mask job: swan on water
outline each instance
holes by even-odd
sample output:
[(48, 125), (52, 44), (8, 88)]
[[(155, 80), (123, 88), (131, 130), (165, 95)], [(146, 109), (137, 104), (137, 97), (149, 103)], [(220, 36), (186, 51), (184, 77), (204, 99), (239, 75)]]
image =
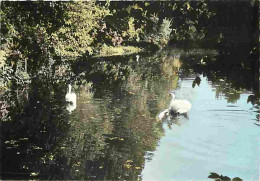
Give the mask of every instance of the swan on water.
[(190, 102), (186, 100), (179, 100), (175, 99), (175, 95), (173, 91), (171, 92), (170, 93), (171, 97), (172, 95), (172, 99), (171, 101), (168, 109), (166, 109), (159, 114), (158, 117), (161, 120), (165, 117), (169, 115), (169, 114), (172, 115), (184, 114), (184, 115), (188, 113), (190, 111), (191, 107), (192, 107)]
[(66, 108), (69, 112), (70, 113), (74, 110), (76, 109), (76, 94), (71, 92), (71, 88), (72, 88), (70, 84), (69, 85), (69, 90), (66, 95), (65, 97), (66, 103), (67, 101)]
[(179, 100), (175, 99), (175, 95), (173, 91), (169, 94), (171, 94), (172, 98), (169, 108), (170, 113), (173, 114), (185, 114), (189, 112), (191, 108), (192, 107), (190, 102), (186, 100)]

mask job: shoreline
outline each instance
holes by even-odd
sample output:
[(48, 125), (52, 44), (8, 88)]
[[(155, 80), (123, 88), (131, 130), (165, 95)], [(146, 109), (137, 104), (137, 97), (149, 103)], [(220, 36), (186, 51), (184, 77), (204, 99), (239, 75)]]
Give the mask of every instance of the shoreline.
[(144, 48), (142, 48), (134, 46), (119, 46), (115, 47), (111, 46), (104, 46), (106, 47), (102, 47), (99, 53), (91, 57), (96, 58), (103, 57), (120, 56), (129, 55), (138, 53), (146, 51)]

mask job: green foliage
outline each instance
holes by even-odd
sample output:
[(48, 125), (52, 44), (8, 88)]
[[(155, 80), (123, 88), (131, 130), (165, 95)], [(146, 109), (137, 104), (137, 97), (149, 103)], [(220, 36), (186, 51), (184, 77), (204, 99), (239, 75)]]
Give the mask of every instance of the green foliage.
[(66, 9), (67, 13), (68, 12), (66, 20), (65, 18), (65, 23), (58, 31), (51, 35), (51, 37), (54, 41), (54, 45), (55, 51), (59, 56), (66, 57), (76, 57), (88, 52), (90, 55), (93, 54), (93, 48), (91, 45), (97, 35), (97, 31), (102, 27), (100, 22), (105, 16), (109, 14), (109, 11), (104, 8), (98, 6), (92, 1), (87, 2), (83, 2), (79, 1), (80, 2), (74, 2), (69, 5)]
[[(194, 39), (200, 39), (204, 37), (204, 32), (201, 28), (199, 19), (208, 19), (211, 15), (207, 9), (207, 5), (204, 1), (198, 2), (153, 2), (149, 3), (145, 2), (133, 2), (129, 3), (117, 2), (96, 3), (92, 1), (84, 2), (80, 1), (78, 2), (3, 2), (1, 12), (2, 29), (1, 34), (3, 38), (1, 49), (6, 53), (1, 53), (1, 62), (6, 61), (8, 56), (15, 51), (19, 51), (22, 55), (23, 59), (29, 57), (29, 66), (37, 60), (36, 67), (41, 66), (49, 62), (49, 58), (57, 56), (63, 59), (74, 58), (82, 55), (86, 53), (90, 55), (96, 52), (96, 47), (100, 47), (103, 43), (116, 45), (120, 45), (123, 40), (138, 41), (149, 41), (163, 47), (167, 44), (170, 38), (177, 40), (181, 40), (189, 38)], [(15, 58), (16, 62), (22, 60)]]
[[(2, 65), (14, 62), (14, 70), (26, 60), (28, 60), (28, 71), (51, 66), (54, 64), (60, 64), (68, 59), (74, 59), (85, 54), (92, 56), (99, 54), (114, 54), (109, 52), (119, 53), (132, 52), (133, 48), (129, 51), (123, 47), (112, 50), (111, 45), (116, 46), (120, 46), (124, 41), (141, 42), (143, 41), (152, 43), (161, 48), (166, 46), (170, 40), (179, 41), (190, 39), (197, 40), (204, 38), (205, 34), (205, 30), (202, 22), (207, 21), (213, 14), (207, 9), (207, 3), (203, 1), (193, 2), (110, 2), (79, 1), (77, 2), (3, 2), (1, 12), (2, 29), (1, 34), (3, 38), (0, 51), (0, 61)], [(108, 44), (110, 51), (104, 46)]]
[[(32, 69), (42, 66), (47, 66), (52, 58), (53, 57), (59, 57), (63, 59), (74, 58), (88, 52), (88, 54), (92, 54), (94, 49), (92, 44), (97, 35), (97, 32), (101, 25), (100, 21), (110, 12), (106, 8), (96, 5), (94, 1), (84, 2), (78, 1), (80, 2), (2, 2), (1, 15), (2, 28), (1, 35), (2, 37), (1, 50), (6, 53), (1, 53), (0, 61), (14, 61), (17, 66), (19, 61), (24, 61), (24, 59), (28, 58), (29, 71)], [(19, 54), (19, 58), (12, 56), (14, 54)]]
[(171, 27), (171, 23), (172, 23), (170, 19), (164, 18), (162, 24), (160, 25), (159, 34), (160, 35), (164, 38), (169, 39), (170, 35), (172, 31), (173, 30), (169, 27)]
[(202, 40), (205, 36), (206, 31), (205, 24), (214, 14), (208, 10), (208, 6), (206, 2), (202, 1), (184, 2), (179, 1), (177, 2), (134, 2), (130, 3), (116, 2), (110, 2), (110, 9), (113, 13), (111, 19), (113, 19), (113, 26), (121, 29), (123, 36), (125, 40), (136, 41), (146, 41), (151, 42), (161, 47), (165, 47), (168, 43), (169, 40), (176, 41), (190, 40), (195, 41)]
[(164, 47), (166, 44), (167, 46), (167, 44), (170, 39), (170, 37), (172, 30), (171, 28), (172, 20), (165, 18), (164, 17), (162, 24), (160, 25), (158, 33), (156, 39), (160, 46)]
[(128, 35), (130, 40), (134, 40), (133, 39), (136, 35), (137, 37), (137, 33), (134, 26), (134, 18), (132, 17), (130, 17), (128, 21), (128, 25), (129, 27), (127, 31)]

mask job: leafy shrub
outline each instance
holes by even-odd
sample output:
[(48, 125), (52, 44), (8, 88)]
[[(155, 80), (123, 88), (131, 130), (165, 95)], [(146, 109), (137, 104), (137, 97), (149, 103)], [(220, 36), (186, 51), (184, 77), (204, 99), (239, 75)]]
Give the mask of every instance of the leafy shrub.
[(61, 56), (70, 57), (75, 57), (85, 53), (86, 51), (90, 54), (93, 54), (93, 49), (90, 45), (92, 44), (94, 40), (97, 35), (97, 29), (101, 29), (102, 25), (101, 26), (101, 21), (105, 16), (109, 14), (109, 11), (104, 8), (97, 6), (93, 1), (85, 2), (80, 1), (78, 2), (74, 2), (67, 6), (68, 15), (65, 21), (65, 25), (59, 29), (59, 31), (52, 34), (52, 38), (56, 40), (54, 45), (56, 53)]
[(170, 36), (172, 31), (171, 26), (172, 20), (170, 19), (164, 18), (162, 24), (161, 24), (158, 32), (159, 36), (159, 37), (158, 41), (161, 46), (165, 46), (168, 42), (170, 40)]
[(172, 26), (172, 20), (167, 18), (164, 18), (161, 24), (159, 24), (159, 18), (155, 15), (153, 15), (150, 19), (155, 23), (152, 28), (152, 30), (150, 33), (149, 32), (145, 38), (148, 41), (150, 41), (154, 43), (160, 47), (162, 48), (163, 47), (169, 42), (171, 33), (172, 31), (171, 24)]

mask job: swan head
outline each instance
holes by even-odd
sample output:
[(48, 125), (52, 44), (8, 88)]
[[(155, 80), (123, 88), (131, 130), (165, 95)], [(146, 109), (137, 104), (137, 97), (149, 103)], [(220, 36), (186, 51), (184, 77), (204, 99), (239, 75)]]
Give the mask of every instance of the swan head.
[(175, 95), (173, 91), (171, 91), (170, 94), (172, 97), (172, 99), (175, 99)]

